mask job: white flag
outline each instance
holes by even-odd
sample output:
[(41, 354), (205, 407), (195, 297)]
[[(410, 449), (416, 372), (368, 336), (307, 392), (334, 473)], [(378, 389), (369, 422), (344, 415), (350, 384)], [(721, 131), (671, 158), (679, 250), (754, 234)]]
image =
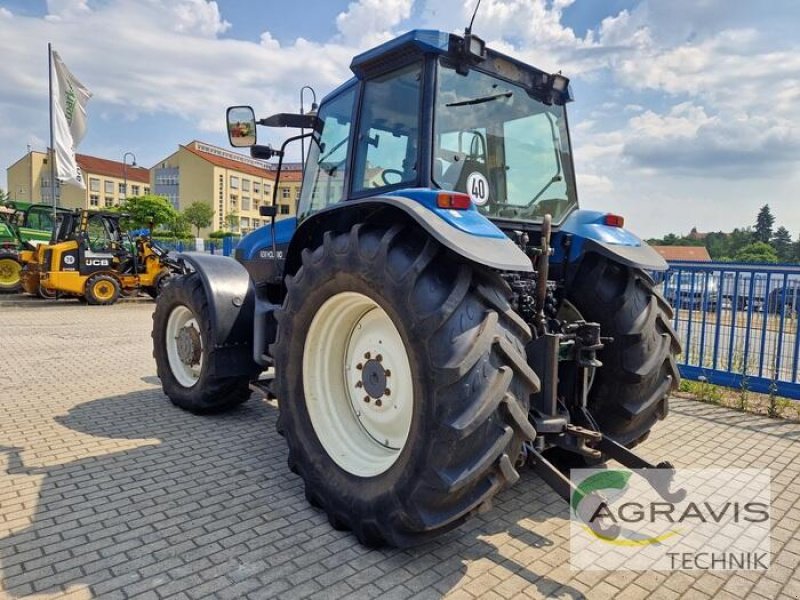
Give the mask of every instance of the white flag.
[(73, 183), (85, 189), (85, 183), (75, 157), (75, 149), (84, 136), (86, 129), (86, 105), (92, 93), (72, 75), (56, 51), (52, 51), (52, 82), (53, 94), (51, 99), (54, 131), (54, 147), (58, 179), (65, 183)]

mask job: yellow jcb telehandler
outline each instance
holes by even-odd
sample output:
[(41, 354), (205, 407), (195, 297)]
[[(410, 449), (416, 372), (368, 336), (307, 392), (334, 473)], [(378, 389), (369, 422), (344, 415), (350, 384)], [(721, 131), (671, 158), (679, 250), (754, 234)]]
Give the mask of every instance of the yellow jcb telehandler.
[(60, 216), (51, 242), (20, 253), (23, 262), (22, 283), (25, 292), (43, 297), (76, 297), (94, 305), (111, 305), (122, 295), (130, 295), (142, 290), (155, 298), (178, 267), (168, 254), (146, 235), (129, 236), (120, 226), (121, 213), (76, 210)]

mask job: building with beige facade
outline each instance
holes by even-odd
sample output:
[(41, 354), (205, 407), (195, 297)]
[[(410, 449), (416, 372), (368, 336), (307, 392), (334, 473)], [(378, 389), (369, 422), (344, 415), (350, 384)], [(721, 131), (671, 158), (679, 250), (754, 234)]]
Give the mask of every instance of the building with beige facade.
[[(151, 188), (155, 194), (167, 197), (176, 209), (181, 210), (198, 201), (209, 204), (214, 208), (213, 226), (200, 234), (206, 234), (211, 230), (226, 230), (244, 234), (266, 223), (259, 213), (259, 206), (272, 204), (276, 176), (275, 167), (265, 162), (222, 148), (196, 140), (188, 144), (179, 146), (178, 150), (152, 167), (150, 171)], [(295, 214), (301, 181), (300, 165), (290, 164), (282, 172), (277, 194), (278, 218)]]
[(67, 208), (109, 208), (117, 205), (129, 195), (130, 197), (150, 194), (150, 179), (148, 170), (120, 162), (76, 153), (76, 160), (82, 172), (86, 190), (71, 184), (61, 184), (57, 179), (55, 188), (51, 187), (49, 157), (47, 152), (30, 151), (7, 169), (8, 196), (12, 200), (52, 204), (55, 192), (56, 205)]

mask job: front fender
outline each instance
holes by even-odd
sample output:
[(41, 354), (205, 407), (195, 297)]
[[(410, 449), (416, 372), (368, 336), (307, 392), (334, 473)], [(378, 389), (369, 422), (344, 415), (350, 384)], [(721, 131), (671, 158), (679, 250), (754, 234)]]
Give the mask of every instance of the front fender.
[(246, 269), (232, 258), (201, 253), (188, 252), (178, 254), (177, 259), (190, 266), (200, 276), (208, 304), (213, 339), (210, 341), (216, 350), (214, 364), (210, 366), (216, 376), (222, 377), (258, 373), (260, 368), (253, 359), (253, 321), (256, 297), (254, 286)]
[(668, 265), (664, 258), (649, 245), (631, 232), (621, 227), (606, 225), (605, 220), (607, 213), (595, 211), (579, 210), (572, 213), (553, 235), (552, 244), (554, 251), (552, 262), (559, 264), (579, 262), (584, 255), (590, 253), (597, 253), (627, 266), (652, 271), (667, 271)]
[(398, 218), (406, 218), (417, 224), (441, 244), (456, 254), (472, 262), (500, 270), (529, 272), (533, 270), (531, 260), (498, 228), (474, 208), (467, 210), (451, 210), (435, 208), (436, 191), (424, 190), (405, 190), (389, 195), (338, 203), (320, 211), (303, 221), (296, 231), (289, 246), (286, 269), (286, 274), (293, 274), (299, 269), (302, 250), (319, 244), (325, 231), (346, 231), (356, 223), (375, 221), (389, 223), (396, 222)]

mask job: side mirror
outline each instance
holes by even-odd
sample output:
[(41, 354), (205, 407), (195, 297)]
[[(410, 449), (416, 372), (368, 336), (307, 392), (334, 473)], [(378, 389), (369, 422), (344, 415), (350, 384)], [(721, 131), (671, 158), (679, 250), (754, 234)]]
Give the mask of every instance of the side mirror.
[(227, 108), (226, 118), (228, 135), (230, 144), (235, 147), (248, 147), (256, 144), (256, 121), (253, 109), (249, 106), (235, 106)]
[(259, 212), (260, 216), (274, 218), (277, 214), (277, 207), (274, 205), (261, 205), (259, 208)]

